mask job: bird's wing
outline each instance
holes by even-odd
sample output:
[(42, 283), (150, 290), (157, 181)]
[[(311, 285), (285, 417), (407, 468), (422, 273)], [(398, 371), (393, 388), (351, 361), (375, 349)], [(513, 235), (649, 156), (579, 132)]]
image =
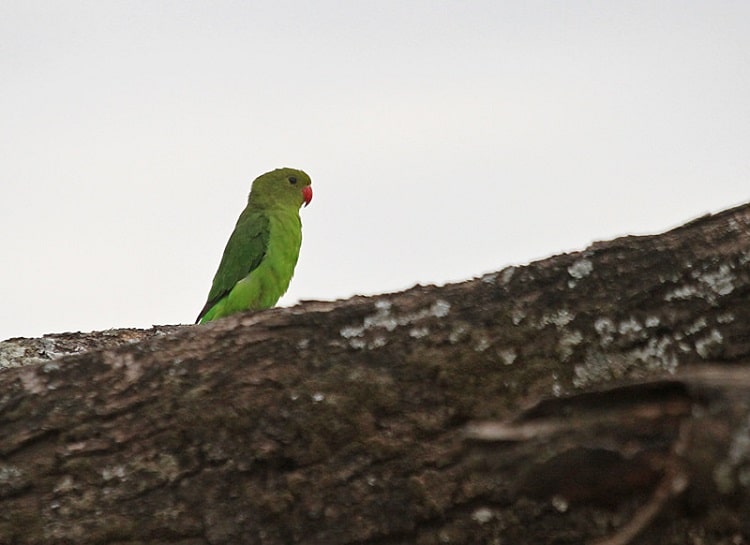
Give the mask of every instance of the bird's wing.
[(268, 216), (257, 210), (246, 210), (240, 217), (235, 228), (228, 241), (206, 302), (197, 319), (196, 323), (220, 300), (228, 294), (236, 284), (259, 266), (267, 251), (270, 231)]

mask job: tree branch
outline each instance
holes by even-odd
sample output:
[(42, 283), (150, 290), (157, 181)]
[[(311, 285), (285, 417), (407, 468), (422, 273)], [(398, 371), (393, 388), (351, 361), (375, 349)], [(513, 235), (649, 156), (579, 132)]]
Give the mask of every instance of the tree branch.
[(0, 456), (0, 543), (207, 543), (308, 544), (495, 543), (741, 543), (750, 539), (750, 408), (750, 336), (746, 333), (750, 309), (750, 205), (744, 205), (655, 236), (627, 237), (451, 286), (418, 286), (404, 292), (337, 302), (308, 302), (296, 307), (236, 316), (206, 325), (45, 336), (41, 339), (12, 339), (0, 345)]

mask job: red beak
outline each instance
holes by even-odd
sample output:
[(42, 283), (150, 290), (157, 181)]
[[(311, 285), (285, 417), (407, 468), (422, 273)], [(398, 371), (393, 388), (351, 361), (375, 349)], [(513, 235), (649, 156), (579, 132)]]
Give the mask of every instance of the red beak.
[(306, 186), (302, 188), (302, 194), (305, 207), (306, 206), (311, 202), (313, 195), (313, 194), (311, 186)]

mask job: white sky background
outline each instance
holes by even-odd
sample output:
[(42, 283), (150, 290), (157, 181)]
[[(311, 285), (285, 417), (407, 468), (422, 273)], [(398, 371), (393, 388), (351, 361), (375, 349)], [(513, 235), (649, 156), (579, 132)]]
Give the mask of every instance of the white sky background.
[(314, 200), (302, 213), (304, 241), (295, 276), (282, 304), (398, 290), (420, 283), (456, 281), (626, 234), (659, 232), (702, 214), (747, 201), (750, 184), (750, 1), (403, 1), (339, 2), (54, 1), (5, 0), (0, 9), (0, 339), (56, 332), (192, 322), (203, 304), (225, 244), (256, 175), (280, 166), (303, 168), (313, 177)]

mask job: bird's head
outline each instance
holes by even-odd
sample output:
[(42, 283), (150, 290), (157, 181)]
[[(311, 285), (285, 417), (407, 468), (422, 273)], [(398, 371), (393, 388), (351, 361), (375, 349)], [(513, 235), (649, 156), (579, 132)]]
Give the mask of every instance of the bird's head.
[(311, 178), (303, 171), (290, 168), (280, 168), (264, 174), (254, 180), (249, 198), (250, 202), (264, 206), (290, 206), (296, 209), (303, 205), (307, 206), (312, 200)]

